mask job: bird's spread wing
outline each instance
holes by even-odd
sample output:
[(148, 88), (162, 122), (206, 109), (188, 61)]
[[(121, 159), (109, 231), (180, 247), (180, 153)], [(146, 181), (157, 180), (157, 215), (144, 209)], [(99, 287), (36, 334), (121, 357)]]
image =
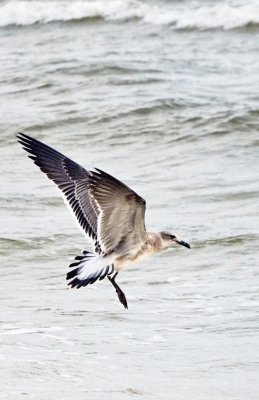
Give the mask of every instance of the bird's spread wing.
[(30, 157), (34, 162), (58, 187), (61, 191), (68, 206), (70, 207), (87, 236), (91, 239), (97, 253), (108, 254), (118, 246), (122, 246), (126, 249), (144, 241), (146, 237), (146, 233), (144, 220), (145, 214), (145, 201), (133, 191), (121, 182), (101, 170), (92, 171), (88, 171), (67, 157), (50, 147), (20, 132), (17, 136), (19, 141), (27, 152), (30, 153)]
[(107, 254), (121, 246), (127, 251), (126, 248), (139, 246), (139, 244), (145, 241), (147, 235), (145, 227), (145, 200), (138, 195), (124, 184), (115, 178), (97, 168), (92, 174), (89, 180), (90, 184), (90, 191), (96, 202), (100, 213), (97, 222), (97, 232), (100, 245), (103, 252)]
[(99, 212), (90, 195), (89, 190), (89, 179), (90, 173), (78, 164), (52, 148), (24, 134), (20, 133), (17, 136), (19, 141), (27, 152), (30, 153), (30, 157), (39, 168), (56, 184), (63, 194), (66, 203), (75, 215), (77, 220), (85, 233), (91, 240), (96, 250), (98, 250), (99, 245), (97, 235), (97, 220)]

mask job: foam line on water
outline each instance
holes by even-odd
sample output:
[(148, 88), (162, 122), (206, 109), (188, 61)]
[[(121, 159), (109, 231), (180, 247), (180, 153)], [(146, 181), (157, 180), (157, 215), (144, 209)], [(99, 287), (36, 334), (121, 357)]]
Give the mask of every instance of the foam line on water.
[(43, 1), (15, 0), (3, 3), (0, 9), (0, 27), (12, 25), (30, 25), (38, 23), (43, 24), (54, 22), (62, 22), (81, 21), (87, 19), (100, 19), (111, 21), (139, 20), (144, 23), (158, 25), (169, 25), (177, 29), (213, 29), (217, 28), (230, 29), (252, 25), (259, 25), (259, 6), (258, 2), (231, 4), (231, 2), (220, 2), (208, 4), (194, 2), (182, 3), (164, 3), (162, 2), (149, 4), (145, 2), (137, 0), (113, 0), (75, 1), (65, 0)]

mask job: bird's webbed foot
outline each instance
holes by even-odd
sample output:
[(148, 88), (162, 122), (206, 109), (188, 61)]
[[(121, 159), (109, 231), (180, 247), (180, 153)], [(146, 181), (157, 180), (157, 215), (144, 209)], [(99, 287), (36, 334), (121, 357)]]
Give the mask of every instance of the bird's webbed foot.
[(125, 309), (128, 309), (127, 301), (126, 297), (124, 293), (119, 286), (115, 280), (116, 277), (118, 273), (117, 271), (112, 277), (108, 276), (108, 278), (114, 287), (118, 296), (119, 300), (123, 305)]

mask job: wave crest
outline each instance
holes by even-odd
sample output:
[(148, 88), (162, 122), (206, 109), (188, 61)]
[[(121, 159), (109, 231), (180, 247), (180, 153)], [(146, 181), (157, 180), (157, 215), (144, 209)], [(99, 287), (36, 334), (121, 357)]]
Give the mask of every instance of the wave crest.
[(81, 21), (88, 19), (103, 19), (109, 21), (121, 21), (138, 19), (147, 24), (162, 25), (170, 25), (176, 29), (232, 29), (242, 27), (259, 25), (259, 4), (245, 4), (236, 6), (224, 3), (220, 3), (197, 6), (193, 3), (165, 4), (159, 2), (159, 5), (144, 3), (138, 0), (108, 0), (78, 1), (62, 0), (44, 1), (14, 0), (3, 4), (0, 8), (0, 16), (1, 14), (0, 26), (19, 25), (31, 25), (37, 23), (43, 24), (53, 22), (58, 22)]

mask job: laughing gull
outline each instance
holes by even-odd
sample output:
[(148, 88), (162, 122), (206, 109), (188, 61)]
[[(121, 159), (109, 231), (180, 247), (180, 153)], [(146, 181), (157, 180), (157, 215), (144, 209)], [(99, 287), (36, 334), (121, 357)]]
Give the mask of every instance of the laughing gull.
[(27, 135), (20, 133), (17, 135), (18, 141), (29, 154), (29, 158), (57, 185), (61, 192), (67, 205), (73, 213), (87, 237), (91, 240), (94, 252), (82, 251), (82, 255), (75, 257), (76, 262), (70, 265), (73, 269), (67, 273), (66, 278), (72, 288), (79, 288), (103, 279), (107, 277), (114, 287), (120, 301), (124, 307), (128, 308), (125, 295), (118, 285), (115, 279), (121, 269), (157, 253), (164, 249), (177, 244), (190, 248), (189, 244), (178, 238), (175, 234), (166, 232), (151, 233), (146, 231), (145, 224), (145, 213), (146, 201), (123, 183), (100, 169), (89, 171), (54, 149)]

